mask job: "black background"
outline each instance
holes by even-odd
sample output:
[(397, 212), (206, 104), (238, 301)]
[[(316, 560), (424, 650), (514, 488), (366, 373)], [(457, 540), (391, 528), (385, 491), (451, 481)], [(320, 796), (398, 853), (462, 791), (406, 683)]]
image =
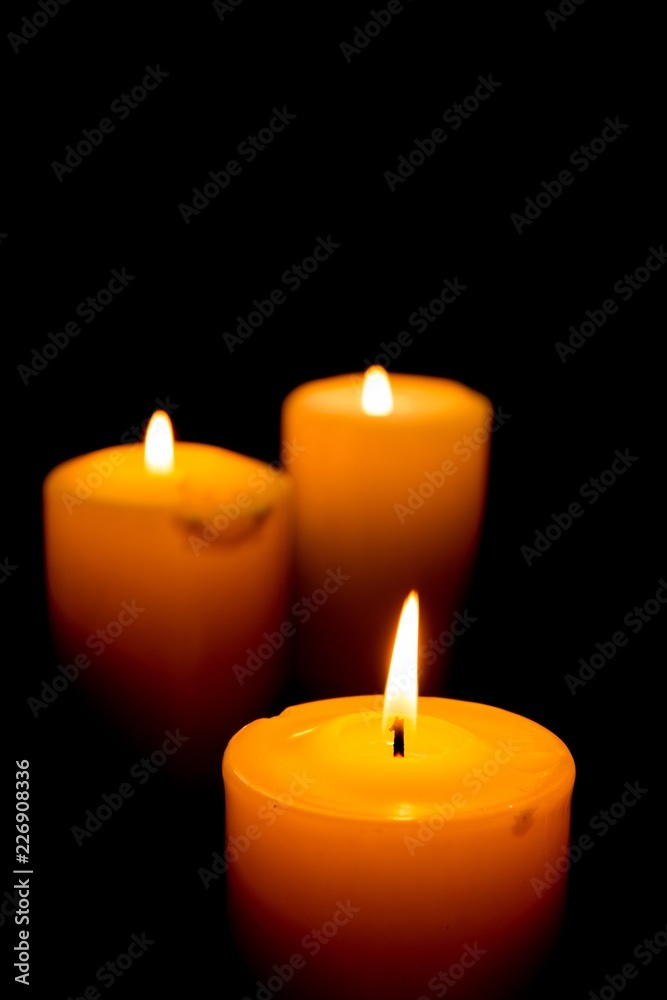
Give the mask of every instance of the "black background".
[[(4, 39), (5, 144), (0, 256), (4, 282), (4, 494), (8, 504), (0, 555), (12, 569), (3, 582), (5, 677), (9, 682), (0, 793), (7, 803), (1, 891), (12, 889), (14, 758), (31, 760), (31, 991), (42, 998), (79, 997), (100, 966), (125, 950), (133, 932), (156, 941), (113, 987), (115, 996), (255, 996), (236, 962), (226, 928), (224, 878), (204, 889), (196, 871), (224, 847), (222, 782), (197, 790), (182, 786), (165, 767), (89, 841), (77, 847), (70, 828), (123, 781), (139, 755), (88, 702), (75, 684), (36, 719), (26, 704), (59, 663), (48, 634), (42, 562), (41, 483), (50, 469), (65, 459), (114, 444), (168, 397), (179, 438), (207, 442), (270, 461), (278, 457), (280, 406), (288, 391), (310, 379), (363, 369), (450, 277), (467, 291), (404, 350), (392, 369), (456, 379), (482, 392), (512, 417), (493, 439), (488, 508), (479, 560), (466, 606), (479, 622), (457, 643), (447, 695), (516, 710), (553, 730), (569, 745), (578, 767), (571, 828), (574, 840), (635, 781), (649, 790), (572, 870), (567, 921), (557, 955), (534, 992), (534, 997), (589, 996), (630, 960), (641, 970), (625, 991), (628, 998), (657, 996), (667, 955), (641, 967), (632, 950), (667, 924), (662, 859), (662, 610), (574, 696), (563, 678), (622, 626), (625, 614), (655, 596), (667, 565), (661, 546), (663, 269), (625, 303), (612, 287), (666, 240), (659, 58), (650, 51), (657, 26), (638, 8), (618, 19), (590, 0), (552, 27), (542, 9), (466, 8), (411, 2), (349, 62), (341, 48), (369, 18), (369, 6), (243, 3), (219, 16), (211, 3), (83, 5), (73, 0), (17, 51)], [(222, 336), (328, 235), (341, 246), (248, 340), (230, 352)], [(629, 470), (529, 567), (520, 550), (611, 463), (617, 449), (637, 456)], [(113, 268), (136, 275), (125, 290), (27, 384), (19, 369), (75, 316), (76, 304), (106, 286)], [(384, 176), (489, 74), (501, 85), (392, 193)], [(243, 173), (186, 225), (178, 207), (234, 156)], [(620, 310), (563, 363), (553, 347), (612, 296)], [(114, 132), (59, 181), (52, 165), (106, 116), (117, 122)], [(284, 107), (296, 117), (251, 164), (237, 156), (237, 145)], [(575, 181), (519, 233), (510, 217), (568, 167)], [(616, 117), (628, 126), (583, 173), (569, 166), (569, 156)], [(108, 109), (156, 65), (169, 75), (123, 122)], [(2, 982), (13, 985), (10, 951), (17, 938), (8, 905), (4, 910)], [(40, 9), (26, 2), (3, 13), (3, 37)], [(299, 694), (289, 689), (276, 710)]]

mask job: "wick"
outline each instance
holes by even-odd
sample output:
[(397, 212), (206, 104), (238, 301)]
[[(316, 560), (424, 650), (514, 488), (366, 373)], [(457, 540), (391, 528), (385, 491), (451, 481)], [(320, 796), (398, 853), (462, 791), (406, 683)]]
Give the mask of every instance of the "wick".
[(395, 717), (393, 724), (389, 727), (389, 731), (394, 731), (394, 738), (393, 757), (404, 757), (404, 723), (402, 718)]

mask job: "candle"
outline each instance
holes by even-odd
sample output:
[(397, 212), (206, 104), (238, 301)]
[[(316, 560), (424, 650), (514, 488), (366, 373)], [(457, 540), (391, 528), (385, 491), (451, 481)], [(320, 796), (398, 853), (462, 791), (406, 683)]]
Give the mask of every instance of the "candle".
[[(427, 595), (423, 608), (424, 662), (428, 669), (422, 693), (440, 692), (445, 651), (468, 624), (461, 604), (477, 549), (485, 502), (493, 412), (489, 399), (459, 383), (439, 378), (387, 373), (375, 367), (362, 376), (343, 375), (303, 384), (285, 399), (282, 416), (284, 439), (298, 439), (303, 451), (293, 469), (296, 515), (296, 638), (298, 670), (305, 690), (322, 697), (382, 690), (389, 653), (383, 622), (396, 620), (405, 595), (412, 587)], [(343, 584), (331, 594), (323, 583), (332, 572)]]
[[(458, 1000), (509, 997), (528, 983), (554, 944), (562, 918), (574, 764), (566, 745), (546, 728), (511, 712), (481, 704), (433, 697), (415, 698), (417, 647), (413, 596), (402, 617), (382, 712), (372, 696), (344, 697), (296, 705), (275, 718), (255, 720), (232, 738), (223, 757), (227, 839), (225, 857), (230, 919), (241, 952), (255, 981), (251, 1000), (265, 1000), (276, 993), (299, 1000), (337, 1000), (342, 996), (391, 1000), (430, 1000), (455, 984)], [(545, 871), (549, 874), (550, 892), (544, 892)]]
[(167, 414), (155, 414), (144, 442), (105, 449), (67, 461), (49, 472), (43, 490), (46, 577), (50, 620), (55, 645), (73, 683), (78, 673), (82, 684), (147, 748), (160, 746), (166, 730), (180, 727), (188, 742), (178, 757), (217, 760), (226, 741), (237, 728), (267, 708), (282, 678), (282, 650), (276, 642), (260, 660), (261, 669), (249, 680), (245, 666), (250, 654), (268, 644), (264, 634), (278, 634), (287, 620), (291, 564), (291, 486), (289, 477), (264, 463), (211, 445), (174, 441)]

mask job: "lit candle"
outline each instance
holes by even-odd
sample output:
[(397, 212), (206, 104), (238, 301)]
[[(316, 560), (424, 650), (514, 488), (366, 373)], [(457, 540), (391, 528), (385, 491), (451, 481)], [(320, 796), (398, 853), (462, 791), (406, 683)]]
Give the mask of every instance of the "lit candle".
[[(296, 513), (296, 590), (294, 596), (298, 669), (305, 689), (321, 697), (382, 691), (389, 651), (383, 623), (397, 618), (405, 595), (412, 587), (427, 596), (421, 613), (425, 648), (422, 661), (428, 668), (423, 693), (441, 692), (444, 655), (456, 635), (465, 632), (463, 600), (477, 549), (485, 505), (493, 411), (489, 399), (457, 382), (439, 378), (387, 373), (375, 366), (363, 376), (343, 375), (303, 384), (285, 399), (282, 417), (284, 438), (296, 438), (304, 449), (293, 469)], [(341, 584), (334, 591), (326, 576), (332, 572)]]
[[(240, 950), (256, 981), (253, 996), (281, 995), (306, 1000), (337, 1000), (342, 996), (411, 1000), (444, 995), (443, 985), (455, 986), (458, 1000), (510, 997), (529, 981), (551, 949), (559, 932), (565, 896), (564, 860), (567, 856), (574, 763), (566, 746), (551, 732), (524, 717), (486, 705), (432, 697), (414, 698), (417, 655), (416, 600), (411, 595), (402, 615), (382, 713), (372, 697), (356, 696), (296, 705), (274, 718), (253, 721), (232, 738), (223, 757), (227, 840), (225, 857), (230, 918)], [(544, 871), (559, 873), (544, 893)]]
[(262, 462), (209, 445), (174, 441), (168, 416), (158, 412), (149, 425), (145, 443), (108, 448), (64, 462), (49, 473), (43, 491), (47, 592), (53, 638), (64, 665), (79, 667), (82, 682), (144, 745), (177, 726), (188, 740), (178, 758), (214, 760), (237, 727), (266, 710), (282, 678), (282, 649), (269, 647), (269, 656), (256, 657), (262, 668), (250, 679), (245, 665), (249, 657), (288, 621), (291, 562), (291, 485), (289, 477)]

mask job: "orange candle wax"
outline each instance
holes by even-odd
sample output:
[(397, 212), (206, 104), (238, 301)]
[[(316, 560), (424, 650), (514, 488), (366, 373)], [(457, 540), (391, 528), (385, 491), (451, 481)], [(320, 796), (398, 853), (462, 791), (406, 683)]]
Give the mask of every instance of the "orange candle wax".
[(254, 721), (232, 738), (224, 755), (229, 910), (240, 950), (258, 982), (275, 992), (276, 975), (285, 983), (284, 995), (302, 1000), (375, 997), (392, 1000), (433, 996), (428, 982), (444, 983), (441, 973), (456, 981), (458, 1000), (513, 996), (535, 973), (556, 940), (562, 916), (566, 881), (565, 874), (545, 892), (534, 889), (549, 868), (567, 856), (574, 764), (566, 747), (555, 735), (524, 717), (486, 705), (439, 698), (420, 698), (416, 744), (406, 744), (405, 758), (394, 757), (372, 698), (357, 696), (297, 705), (275, 718)]
[[(415, 1000), (443, 994), (443, 985), (455, 985), (458, 1000), (511, 997), (528, 983), (556, 941), (563, 912), (566, 879), (562, 874), (543, 892), (545, 871), (565, 872), (575, 765), (563, 741), (540, 725), (508, 711), (481, 704), (433, 697), (413, 698), (413, 716), (403, 706), (406, 684), (389, 682), (382, 716), (373, 697), (355, 696), (291, 706), (278, 717), (253, 721), (232, 738), (223, 757), (227, 833), (226, 864), (230, 918), (240, 949), (257, 982), (253, 997), (280, 994), (289, 998)], [(399, 714), (404, 735), (403, 756), (397, 755)]]
[[(391, 373), (388, 377), (390, 402), (362, 398), (362, 375), (343, 375), (307, 383), (294, 390), (284, 402), (282, 418), (284, 439), (298, 439), (302, 450), (290, 470), (294, 480), (296, 519), (296, 588), (294, 599), (298, 667), (305, 689), (319, 696), (361, 693), (383, 689), (389, 651), (383, 623), (397, 618), (405, 593), (414, 587), (422, 593), (425, 678), (423, 693), (439, 693), (442, 689), (443, 652), (449, 640), (438, 641), (460, 611), (477, 549), (486, 497), (493, 408), (486, 397), (453, 380)], [(330, 595), (323, 583), (332, 571), (341, 583)], [(378, 377), (367, 384), (382, 388)]]
[(172, 469), (147, 468), (143, 445), (130, 444), (98, 451), (60, 464), (46, 477), (43, 493), (46, 573), (50, 621), (55, 644), (64, 663), (81, 666), (82, 683), (145, 745), (153, 739), (158, 748), (166, 730), (180, 727), (189, 744), (178, 754), (195, 759), (221, 749), (236, 728), (267, 709), (282, 677), (281, 652), (275, 652), (248, 683), (239, 682), (239, 667), (263, 640), (263, 633), (279, 630), (287, 615), (291, 566), (291, 484), (288, 476), (258, 461), (213, 446), (176, 441)]

